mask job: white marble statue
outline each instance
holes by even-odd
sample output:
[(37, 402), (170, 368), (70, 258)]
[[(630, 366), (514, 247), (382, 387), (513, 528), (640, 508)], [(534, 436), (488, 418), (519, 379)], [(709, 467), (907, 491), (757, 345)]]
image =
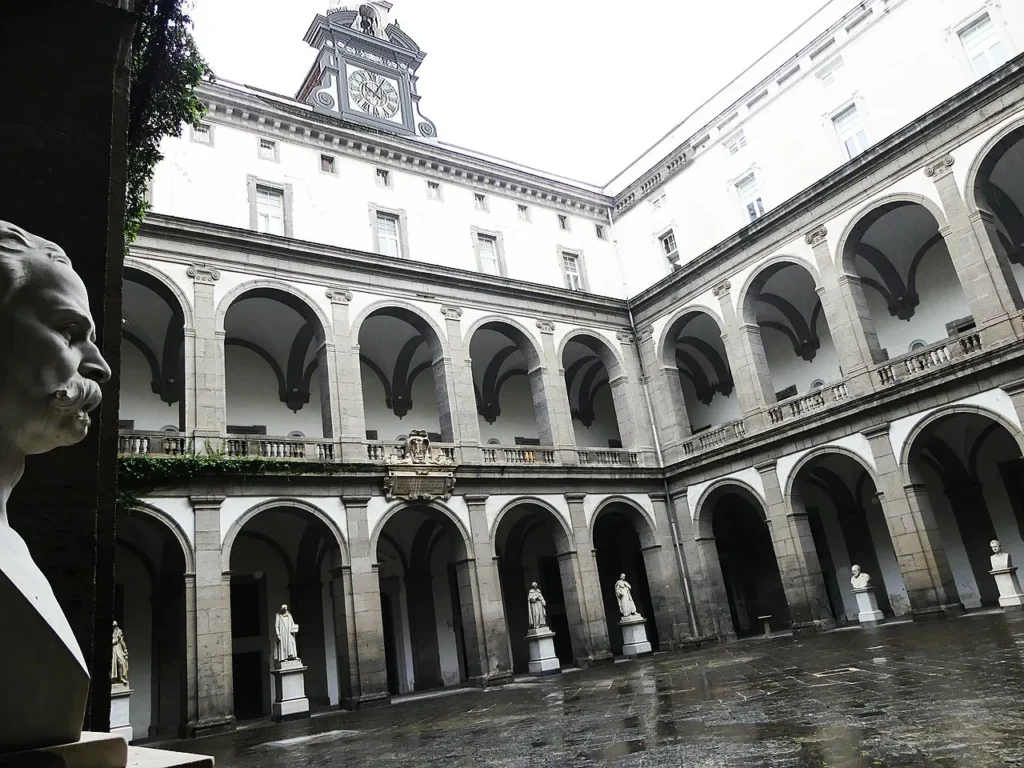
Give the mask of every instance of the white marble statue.
[(855, 589), (866, 589), (871, 587), (871, 575), (861, 570), (860, 565), (852, 565), (851, 570), (851, 586)]
[(615, 583), (614, 589), (620, 613), (623, 618), (639, 615), (632, 597), (631, 590), (631, 586), (622, 573)]
[(993, 540), (989, 543), (993, 553), (990, 560), (992, 570), (1004, 570), (1013, 567), (1010, 554), (1002, 549), (1001, 544), (998, 540)]
[(119, 683), (124, 685), (128, 685), (128, 652), (124, 638), (123, 632), (115, 620), (113, 624), (112, 649), (110, 679), (112, 683)]
[[(87, 291), (63, 250), (56, 244), (33, 235), (9, 223), (0, 221), (0, 610), (10, 631), (0, 633), (0, 656), (9, 661), (0, 690), (0, 754), (28, 743), (37, 745), (74, 742), (80, 737), (88, 690), (88, 670), (80, 648), (46, 578), (33, 561), (23, 539), (9, 526), (7, 502), (23, 471), (26, 457), (83, 441), (91, 423), (89, 414), (101, 403), (100, 384), (110, 379), (110, 370), (97, 347)], [(18, 666), (28, 647), (39, 657), (32, 665)]]
[(290, 612), (287, 605), (282, 605), (275, 618), (275, 632), (276, 636), (274, 660), (280, 662), (298, 659), (296, 644), (296, 636), (299, 629)]
[(537, 582), (533, 582), (528, 593), (529, 625), (530, 629), (538, 629), (543, 627), (547, 627), (546, 614), (546, 601), (538, 586)]

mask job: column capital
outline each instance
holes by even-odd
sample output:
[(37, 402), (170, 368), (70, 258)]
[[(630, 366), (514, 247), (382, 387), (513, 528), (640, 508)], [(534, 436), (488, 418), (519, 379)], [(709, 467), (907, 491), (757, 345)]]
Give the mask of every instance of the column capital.
[(720, 299), (729, 294), (731, 287), (731, 283), (729, 280), (725, 280), (712, 289), (713, 296)]
[(222, 495), (208, 495), (198, 494), (189, 496), (190, 501), (194, 508), (219, 508), (221, 504), (225, 501), (226, 497)]
[(668, 494), (664, 492), (655, 492), (647, 494), (652, 502), (666, 502), (668, 498)]
[(1012, 396), (1019, 393), (1024, 392), (1024, 379), (1021, 379), (1005, 384), (1000, 387), (1003, 391)]
[(927, 487), (927, 483), (914, 482), (904, 484), (904, 490), (908, 492), (926, 492)]
[(536, 326), (542, 334), (553, 334), (555, 329), (555, 325), (553, 321), (547, 320), (536, 320)]
[(343, 565), (329, 568), (329, 574), (332, 579), (336, 579), (341, 578), (352, 571), (350, 565)]
[(879, 436), (888, 436), (890, 426), (889, 422), (884, 424), (876, 425), (866, 428), (861, 431), (861, 434), (869, 440)]
[(187, 268), (187, 275), (196, 283), (202, 283), (211, 284), (220, 279), (221, 275), (220, 271), (212, 265), (205, 263), (194, 263)]
[(770, 460), (754, 465), (755, 470), (760, 474), (764, 474), (775, 470), (777, 463), (775, 460)]
[(669, 488), (669, 496), (674, 500), (681, 498), (686, 499), (688, 495), (688, 488), (684, 487), (683, 488), (673, 489)]
[(450, 305), (443, 305), (440, 309), (441, 312), (447, 320), (454, 321), (458, 321), (462, 318), (463, 311), (461, 308)]
[(564, 497), (568, 503), (582, 503), (588, 493), (582, 492), (568, 492), (563, 494)]
[(472, 505), (478, 504), (481, 505), (485, 503), (489, 497), (489, 494), (481, 493), (479, 494), (463, 494), (462, 498), (464, 499), (467, 504)]
[(636, 338), (639, 343), (643, 343), (653, 338), (654, 333), (654, 329), (653, 325), (647, 325), (637, 330)]
[(925, 176), (936, 181), (950, 174), (955, 161), (953, 156), (948, 154), (938, 159), (931, 161), (924, 169)]
[(805, 234), (805, 243), (813, 247), (817, 246), (826, 242), (828, 231), (824, 224), (813, 229)]
[(635, 335), (630, 329), (624, 329), (616, 332), (616, 337), (622, 344), (633, 344), (635, 341)]
[(325, 294), (332, 304), (344, 305), (348, 305), (353, 297), (353, 292), (342, 286), (330, 286), (325, 290)]
[(350, 506), (355, 507), (366, 507), (373, 496), (362, 496), (354, 495), (350, 496), (346, 495), (341, 497), (341, 501), (346, 507)]

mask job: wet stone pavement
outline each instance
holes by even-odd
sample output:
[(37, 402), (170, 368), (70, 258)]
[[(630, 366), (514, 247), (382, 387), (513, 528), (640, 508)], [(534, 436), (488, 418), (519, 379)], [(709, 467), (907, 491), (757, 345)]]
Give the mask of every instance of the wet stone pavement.
[(240, 728), (236, 733), (165, 745), (215, 755), (219, 768), (275, 768), (279, 766), (592, 766), (859, 766), (1024, 766), (1024, 616), (989, 614), (925, 624), (904, 623), (811, 636), (751, 640), (689, 653), (670, 654), (491, 689), (416, 700), (364, 712), (330, 712), (305, 721)]

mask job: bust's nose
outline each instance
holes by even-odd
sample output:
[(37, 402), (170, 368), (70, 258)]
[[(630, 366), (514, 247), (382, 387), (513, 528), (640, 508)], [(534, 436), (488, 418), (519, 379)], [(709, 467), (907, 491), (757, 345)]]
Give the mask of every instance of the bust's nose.
[(99, 350), (95, 343), (90, 341), (85, 343), (85, 348), (82, 360), (79, 367), (79, 374), (86, 378), (93, 380), (100, 384), (108, 382), (112, 375), (111, 370)]

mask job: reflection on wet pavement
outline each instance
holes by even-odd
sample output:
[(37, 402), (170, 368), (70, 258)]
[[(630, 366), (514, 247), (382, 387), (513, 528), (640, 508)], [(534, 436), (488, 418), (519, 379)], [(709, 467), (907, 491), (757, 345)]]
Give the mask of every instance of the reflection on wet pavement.
[(218, 768), (275, 768), (279, 766), (581, 766), (609, 764), (620, 766), (747, 766), (968, 767), (1024, 765), (1024, 616), (993, 614), (925, 624), (903, 624), (799, 638), (779, 637), (619, 664), (462, 695), (415, 700), (365, 712), (332, 712), (305, 721), (240, 728), (236, 733), (166, 745), (216, 756)]

